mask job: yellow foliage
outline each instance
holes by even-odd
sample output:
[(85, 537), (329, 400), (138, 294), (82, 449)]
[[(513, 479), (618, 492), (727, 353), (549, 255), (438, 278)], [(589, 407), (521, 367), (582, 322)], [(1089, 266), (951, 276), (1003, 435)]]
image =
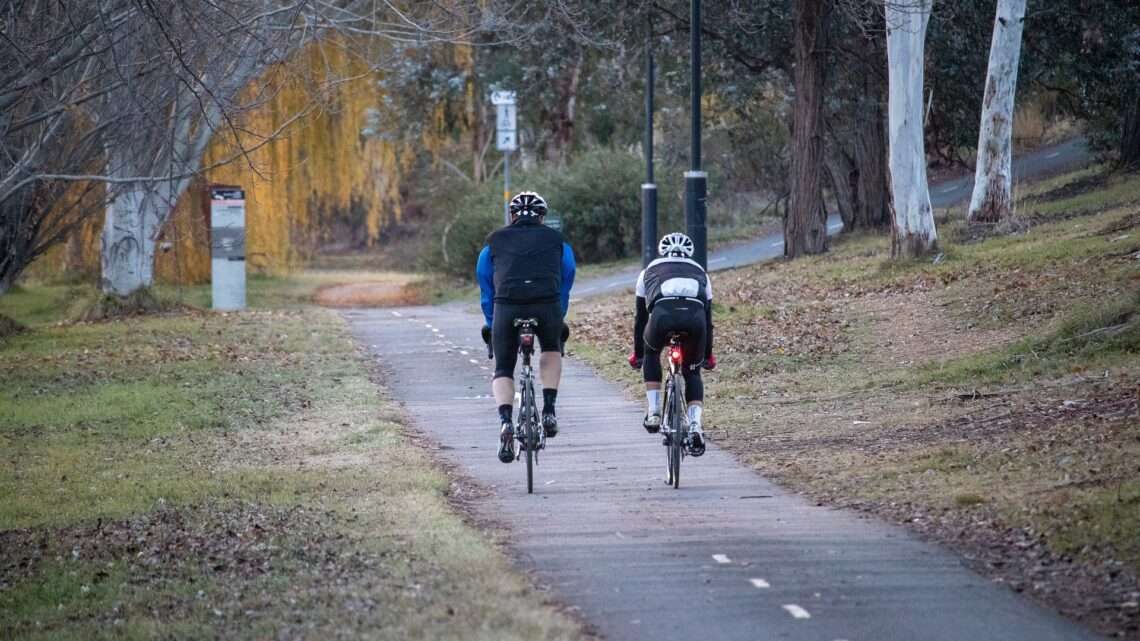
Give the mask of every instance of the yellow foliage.
[[(207, 171), (206, 178), (181, 200), (165, 232), (173, 251), (160, 254), (156, 270), (159, 279), (178, 282), (202, 282), (209, 278), (209, 248), (205, 240), (207, 183), (242, 186), (246, 194), (247, 260), (252, 272), (283, 273), (300, 266), (319, 246), (333, 240), (333, 228), (363, 229), (367, 245), (376, 243), (385, 227), (401, 220), (401, 177), (407, 166), (396, 143), (360, 134), (367, 121), (366, 110), (376, 108), (381, 98), (376, 75), (338, 43), (310, 47), (300, 58), (301, 69), (276, 68), (249, 90), (250, 97), (260, 91), (270, 97), (262, 107), (250, 112), (243, 126), (253, 133), (242, 135), (242, 146), (253, 151), (238, 160)], [(241, 153), (227, 132), (216, 135), (202, 164), (209, 167)], [(259, 147), (263, 139), (306, 110), (311, 110), (277, 138)], [(323, 82), (335, 81), (331, 88), (315, 97), (305, 78)]]

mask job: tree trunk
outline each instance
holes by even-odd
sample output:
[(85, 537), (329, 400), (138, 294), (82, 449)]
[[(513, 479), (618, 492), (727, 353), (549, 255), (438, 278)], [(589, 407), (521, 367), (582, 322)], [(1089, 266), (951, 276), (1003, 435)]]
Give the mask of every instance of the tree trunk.
[(857, 201), (858, 195), (859, 171), (849, 156), (836, 143), (837, 148), (827, 155), (826, 166), (828, 181), (835, 197), (845, 232), (854, 229), (855, 225), (856, 211), (860, 205)]
[(808, 254), (823, 253), (827, 248), (827, 218), (822, 196), (822, 181), (824, 169), (823, 138), (823, 103), (826, 54), (825, 47), (826, 24), (832, 0), (796, 0), (794, 21), (795, 77), (795, 93), (790, 208), (784, 227), (785, 255), (792, 258)]
[(937, 237), (928, 188), (923, 132), (923, 106), (924, 41), (931, 10), (932, 0), (917, 0), (913, 3), (887, 2), (886, 17), (888, 33), (888, 83), (889, 177), (892, 196), (892, 257), (913, 257), (930, 253), (937, 249)]
[(102, 239), (101, 264), (103, 293), (121, 296), (127, 296), (140, 289), (152, 286), (154, 281), (154, 262), (159, 213), (155, 209), (156, 198), (153, 192), (137, 187), (125, 190), (107, 206)]
[(1012, 124), (1026, 0), (998, 0), (990, 53), (983, 104), (978, 146), (974, 188), (968, 215), (969, 222), (995, 223), (1010, 216), (1012, 205)]
[(1140, 166), (1140, 91), (1133, 87), (1130, 98), (1126, 103), (1123, 115), (1122, 132), (1120, 151), (1120, 161), (1123, 166), (1128, 167)]
[[(855, 141), (855, 166), (858, 172), (858, 179), (855, 186), (855, 227), (875, 229), (883, 228), (891, 223), (890, 198), (887, 164), (887, 142), (886, 119), (880, 100), (876, 98), (873, 108), (866, 114), (866, 118), (857, 130)], [(875, 96), (881, 96), (881, 87), (875, 90)], [(877, 80), (874, 85), (882, 85)]]

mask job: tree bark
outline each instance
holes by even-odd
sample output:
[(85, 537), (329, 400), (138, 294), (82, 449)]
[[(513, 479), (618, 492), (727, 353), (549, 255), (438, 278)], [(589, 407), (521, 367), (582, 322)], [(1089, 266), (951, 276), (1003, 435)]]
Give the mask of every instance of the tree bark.
[(892, 197), (892, 257), (913, 257), (931, 253), (937, 249), (937, 237), (928, 188), (923, 131), (923, 107), (924, 42), (933, 0), (916, 0), (905, 5), (893, 0), (886, 5), (886, 17), (888, 36), (888, 87), (889, 175)]
[(125, 190), (107, 206), (106, 215), (102, 237), (101, 266), (103, 293), (121, 296), (127, 296), (142, 288), (151, 287), (154, 279), (154, 259), (159, 215), (154, 205), (155, 197), (153, 193), (138, 187)]
[(827, 156), (826, 165), (828, 181), (835, 197), (845, 232), (855, 228), (856, 211), (860, 205), (857, 200), (859, 177), (859, 171), (849, 156), (841, 149), (837, 142), (835, 150)]
[(1120, 161), (1123, 166), (1128, 167), (1140, 166), (1140, 90), (1132, 87), (1130, 99), (1126, 104), (1123, 116), (1121, 143), (1120, 150)]
[(827, 250), (827, 218), (822, 196), (822, 183), (824, 168), (823, 137), (823, 106), (826, 53), (826, 26), (831, 7), (831, 0), (796, 0), (794, 17), (795, 91), (790, 209), (784, 225), (785, 255), (792, 258), (804, 255), (821, 253)]
[[(883, 112), (882, 103), (876, 98), (873, 108), (867, 113), (862, 126), (857, 129), (855, 151), (855, 163), (858, 173), (858, 179), (855, 185), (856, 191), (855, 226), (872, 229), (886, 228), (891, 222), (890, 203), (890, 196), (887, 164), (888, 152), (886, 124), (886, 116)], [(881, 96), (881, 87), (876, 87), (875, 96)], [(882, 85), (876, 81), (874, 85)]]
[(974, 188), (968, 215), (969, 222), (995, 223), (1010, 216), (1012, 207), (1012, 124), (1026, 0), (998, 0), (989, 60), (979, 136)]

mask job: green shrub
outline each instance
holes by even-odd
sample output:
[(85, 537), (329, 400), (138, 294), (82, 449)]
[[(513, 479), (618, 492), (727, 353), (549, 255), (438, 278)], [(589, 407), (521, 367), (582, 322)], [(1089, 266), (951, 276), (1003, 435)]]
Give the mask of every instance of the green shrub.
[[(581, 263), (602, 262), (640, 255), (641, 213), (641, 189), (644, 168), (641, 156), (629, 152), (610, 149), (594, 149), (576, 157), (563, 168), (544, 168), (513, 174), (512, 193), (524, 189), (537, 191), (546, 199), (552, 213), (561, 217), (563, 233)], [(488, 234), (502, 224), (501, 180), (495, 179), (470, 190), (458, 199), (453, 214), (441, 217), (436, 246), (427, 248), (425, 269), (467, 278), (473, 277), (475, 262)], [(684, 188), (679, 179), (667, 185), (659, 184), (659, 229), (661, 233), (681, 229), (680, 189)]]

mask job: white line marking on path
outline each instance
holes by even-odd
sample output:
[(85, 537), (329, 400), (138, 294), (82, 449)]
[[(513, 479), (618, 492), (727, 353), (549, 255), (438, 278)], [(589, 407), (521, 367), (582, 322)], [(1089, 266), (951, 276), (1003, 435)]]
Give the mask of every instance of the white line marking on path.
[(403, 315), (400, 312), (396, 311), (394, 311), (390, 312), (395, 316), (400, 317)]
[(478, 364), (478, 361), (475, 359), (469, 359), (469, 362), (473, 364)]
[(614, 282), (616, 283), (612, 283), (606, 284), (603, 288), (603, 289), (607, 289), (619, 286), (619, 283)]
[(731, 563), (731, 559), (727, 555), (723, 554), (713, 554), (712, 557), (717, 563), (722, 564), (727, 564)]
[(783, 246), (784, 242), (782, 241), (777, 241), (779, 242), (774, 242), (770, 244), (770, 247), (779, 247)]
[(794, 604), (786, 604), (781, 607), (796, 619), (810, 619), (811, 617), (810, 613), (806, 610), (798, 605)]
[(424, 323), (424, 326), (427, 328), (432, 328), (433, 326), (429, 323)]
[(945, 187), (939, 190), (939, 193), (948, 193), (954, 191), (959, 187), (955, 185), (950, 185), (952, 186)]
[(765, 580), (761, 578), (753, 578), (749, 581), (755, 588), (760, 589), (765, 589), (770, 588), (770, 584)]
[(841, 229), (843, 226), (842, 222), (838, 224), (828, 226), (828, 229), (831, 230)]
[(1060, 151), (1056, 151), (1047, 155), (1046, 158), (1049, 159), (1059, 156), (1061, 153)]
[(715, 263), (724, 262), (728, 260), (728, 258), (726, 257), (717, 257), (719, 258), (715, 258), (708, 261), (710, 264)]
[(589, 293), (595, 291), (596, 291), (597, 287), (589, 287), (582, 290), (581, 289), (582, 293)]
[(465, 356), (469, 354), (469, 352), (464, 350), (460, 350), (460, 354)]

